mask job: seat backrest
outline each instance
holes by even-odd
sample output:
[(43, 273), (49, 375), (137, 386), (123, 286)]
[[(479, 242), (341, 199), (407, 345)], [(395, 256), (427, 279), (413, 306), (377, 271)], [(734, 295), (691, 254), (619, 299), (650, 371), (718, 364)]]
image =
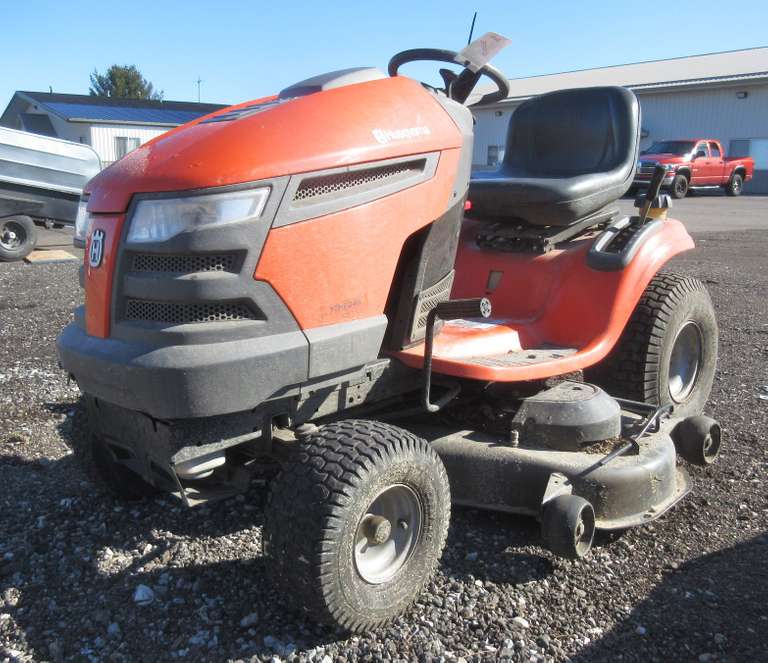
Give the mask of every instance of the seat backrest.
[(624, 87), (595, 87), (552, 92), (524, 102), (514, 112), (509, 126), (504, 161), (505, 169), (532, 177), (571, 177), (584, 174), (601, 173), (635, 166), (639, 141), (639, 107), (635, 95)]

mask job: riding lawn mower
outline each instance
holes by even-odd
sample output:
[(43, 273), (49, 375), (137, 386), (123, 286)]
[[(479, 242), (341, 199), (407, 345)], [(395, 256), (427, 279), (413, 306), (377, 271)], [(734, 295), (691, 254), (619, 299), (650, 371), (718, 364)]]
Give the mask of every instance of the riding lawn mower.
[[(130, 500), (166, 490), (190, 506), (244, 492), (257, 472), (271, 477), (262, 536), (269, 575), (310, 616), (353, 631), (372, 629), (403, 613), (433, 574), (445, 544), (452, 504), (533, 516), (540, 521), (544, 545), (556, 555), (574, 560), (588, 555), (596, 530), (617, 531), (645, 524), (661, 516), (690, 491), (690, 477), (676, 457), (698, 466), (712, 463), (721, 447), (719, 424), (702, 414), (714, 378), (718, 330), (710, 298), (699, 280), (661, 271), (672, 257), (694, 246), (682, 223), (667, 217), (668, 199), (659, 195), (660, 172), (630, 218), (614, 206), (633, 181), (640, 135), (640, 112), (635, 94), (621, 87), (597, 87), (559, 91), (522, 101), (511, 118), (502, 164), (494, 171), (472, 173), (473, 117), (468, 105), (486, 105), (509, 97), (508, 78), (469, 50), (413, 49), (393, 56), (387, 73), (364, 67), (333, 72), (297, 83), (272, 96), (218, 111), (157, 137), (98, 174), (86, 188), (88, 215), (80, 221), (87, 243), (81, 278), (86, 300), (57, 340), (60, 362), (84, 393), (92, 458), (112, 492)], [(398, 74), (403, 64), (423, 60), (459, 65), (460, 73), (444, 68), (440, 89)], [(483, 75), (496, 85), (491, 93), (474, 92)]]

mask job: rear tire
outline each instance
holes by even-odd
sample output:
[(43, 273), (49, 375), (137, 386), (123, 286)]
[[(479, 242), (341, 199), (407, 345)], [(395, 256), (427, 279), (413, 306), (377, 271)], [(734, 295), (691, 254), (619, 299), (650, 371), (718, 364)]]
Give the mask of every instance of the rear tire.
[(734, 173), (728, 182), (725, 187), (726, 194), (730, 196), (738, 196), (742, 194), (743, 188), (743, 179), (742, 175), (738, 173)]
[(718, 328), (713, 305), (705, 287), (698, 279), (672, 274), (658, 274), (648, 285), (636, 307), (619, 341), (607, 358), (587, 375), (613, 395), (656, 405), (674, 404), (675, 415), (690, 416), (702, 413), (711, 390), (717, 362)]
[(0, 261), (7, 262), (22, 260), (34, 249), (37, 243), (37, 231), (31, 218), (27, 216), (13, 216), (0, 219)]
[(357, 633), (376, 628), (400, 615), (412, 604), (431, 577), (442, 552), (450, 519), (450, 494), (447, 476), (441, 460), (425, 440), (397, 427), (373, 421), (350, 420), (327, 424), (300, 441), (278, 478), (273, 481), (265, 512), (264, 545), (269, 574), (287, 600), (316, 619)]
[(670, 186), (670, 193), (673, 198), (678, 199), (685, 198), (689, 190), (689, 181), (685, 174), (676, 174)]

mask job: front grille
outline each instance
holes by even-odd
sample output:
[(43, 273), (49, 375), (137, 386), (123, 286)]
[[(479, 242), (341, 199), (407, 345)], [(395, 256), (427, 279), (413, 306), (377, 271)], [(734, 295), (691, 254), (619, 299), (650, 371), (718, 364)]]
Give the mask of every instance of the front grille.
[(339, 192), (354, 193), (365, 191), (373, 187), (399, 181), (415, 174), (422, 173), (426, 165), (426, 159), (418, 160), (371, 168), (307, 178), (301, 182), (294, 196), (294, 202), (314, 202)]
[(165, 302), (137, 299), (126, 299), (125, 319), (131, 321), (154, 322), (172, 325), (227, 321), (252, 320), (257, 318), (247, 306), (240, 302), (200, 303), (193, 304)]
[(636, 170), (636, 174), (644, 176), (651, 176), (654, 174), (655, 168), (657, 164), (654, 162), (640, 162), (639, 166)]
[(236, 254), (202, 255), (170, 255), (148, 254), (135, 254), (131, 263), (131, 272), (152, 272), (184, 274), (198, 272), (235, 272), (237, 268)]

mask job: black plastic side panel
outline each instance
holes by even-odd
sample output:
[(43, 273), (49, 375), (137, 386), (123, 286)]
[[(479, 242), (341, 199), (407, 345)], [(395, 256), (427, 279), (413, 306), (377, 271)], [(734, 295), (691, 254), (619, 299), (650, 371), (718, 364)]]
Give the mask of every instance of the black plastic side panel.
[(453, 270), (463, 215), (464, 200), (463, 198), (441, 217), (426, 228), (413, 235), (405, 245), (397, 271), (399, 278), (394, 279), (390, 293), (386, 316), (392, 321), (385, 344), (389, 349), (398, 350), (418, 340), (410, 337), (414, 315), (419, 293), (434, 286), (442, 280)]

